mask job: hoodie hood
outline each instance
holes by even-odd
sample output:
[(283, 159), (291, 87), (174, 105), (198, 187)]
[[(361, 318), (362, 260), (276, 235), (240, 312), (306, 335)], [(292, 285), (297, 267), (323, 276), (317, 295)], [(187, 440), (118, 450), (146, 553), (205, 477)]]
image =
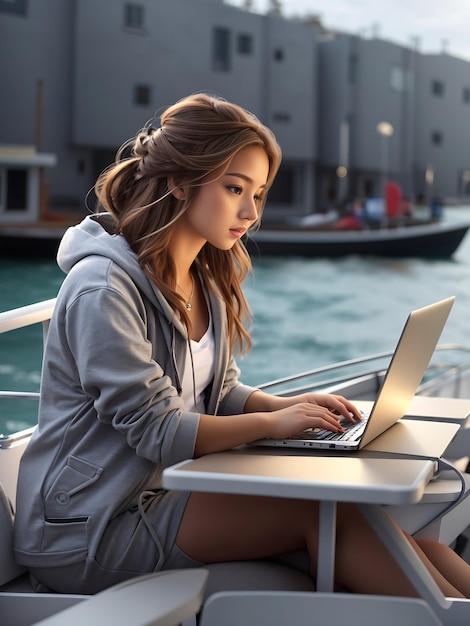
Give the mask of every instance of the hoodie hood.
[(100, 213), (87, 216), (82, 222), (75, 226), (68, 228), (62, 239), (58, 250), (57, 259), (59, 266), (65, 273), (69, 273), (73, 266), (86, 257), (93, 255), (103, 256), (116, 262), (135, 278), (137, 259), (124, 237), (116, 234), (117, 223), (110, 213)]
[(73, 267), (82, 260), (91, 256), (100, 256), (112, 261), (122, 269), (145, 295), (174, 324), (184, 333), (184, 329), (167, 302), (147, 277), (138, 263), (137, 257), (130, 247), (124, 236), (115, 233), (117, 225), (113, 216), (109, 213), (100, 213), (87, 216), (79, 225), (68, 228), (60, 243), (57, 255), (57, 262), (62, 271), (68, 274)]
[(124, 236), (116, 234), (116, 221), (110, 213), (101, 213), (87, 216), (81, 223), (67, 229), (60, 243), (57, 255), (57, 261), (60, 268), (67, 274), (80, 261), (91, 256), (101, 256), (113, 261), (127, 273), (139, 288), (143, 290), (148, 297), (154, 291), (149, 281), (143, 272), (137, 260), (137, 256), (132, 250)]

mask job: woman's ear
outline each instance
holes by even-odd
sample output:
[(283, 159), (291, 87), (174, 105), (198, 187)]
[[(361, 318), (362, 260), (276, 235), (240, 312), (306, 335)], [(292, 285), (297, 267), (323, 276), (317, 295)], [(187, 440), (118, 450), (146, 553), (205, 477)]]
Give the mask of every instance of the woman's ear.
[(184, 200), (185, 198), (185, 193), (183, 188), (181, 187), (177, 187), (175, 184), (173, 177), (168, 177), (167, 181), (168, 187), (168, 188), (174, 197), (179, 200)]

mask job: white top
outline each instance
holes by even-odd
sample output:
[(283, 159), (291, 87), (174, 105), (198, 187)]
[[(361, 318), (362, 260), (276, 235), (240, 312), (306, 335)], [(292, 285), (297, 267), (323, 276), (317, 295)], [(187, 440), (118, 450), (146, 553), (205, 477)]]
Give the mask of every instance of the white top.
[(211, 382), (214, 376), (214, 334), (211, 315), (209, 310), (209, 324), (205, 334), (199, 341), (190, 340), (188, 345), (184, 371), (182, 381), (182, 397), (184, 401), (186, 410), (192, 412), (205, 413), (206, 409), (204, 399), (204, 391)]

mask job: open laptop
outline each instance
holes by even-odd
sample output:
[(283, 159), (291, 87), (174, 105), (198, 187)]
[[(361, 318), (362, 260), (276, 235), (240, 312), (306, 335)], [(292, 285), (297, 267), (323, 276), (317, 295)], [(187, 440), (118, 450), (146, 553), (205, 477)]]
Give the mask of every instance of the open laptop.
[[(400, 435), (403, 431), (396, 423), (404, 416), (425, 373), (456, 297), (451, 297), (446, 299), (413, 311), (409, 315), (388, 368), (381, 388), (369, 414), (364, 414), (362, 421), (351, 426), (349, 422), (342, 423), (346, 429), (346, 433), (334, 433), (324, 430), (309, 430), (291, 438), (279, 440), (266, 438), (254, 441), (252, 445), (320, 449), (347, 451), (361, 450), (395, 424)], [(416, 420), (415, 425), (422, 424)], [(429, 422), (424, 428), (429, 428)]]

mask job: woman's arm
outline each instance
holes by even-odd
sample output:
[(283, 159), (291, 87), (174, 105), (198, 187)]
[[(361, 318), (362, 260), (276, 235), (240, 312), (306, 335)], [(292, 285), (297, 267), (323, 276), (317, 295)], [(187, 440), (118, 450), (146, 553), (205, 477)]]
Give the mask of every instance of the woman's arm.
[(229, 449), (265, 437), (277, 439), (287, 438), (309, 428), (325, 428), (334, 432), (342, 431), (339, 421), (342, 416), (354, 421), (361, 418), (358, 411), (350, 402), (340, 396), (325, 394), (304, 394), (288, 398), (273, 396), (257, 390), (250, 395), (245, 404), (245, 413), (241, 415), (221, 416), (201, 415), (200, 418), (195, 448), (195, 456)]

